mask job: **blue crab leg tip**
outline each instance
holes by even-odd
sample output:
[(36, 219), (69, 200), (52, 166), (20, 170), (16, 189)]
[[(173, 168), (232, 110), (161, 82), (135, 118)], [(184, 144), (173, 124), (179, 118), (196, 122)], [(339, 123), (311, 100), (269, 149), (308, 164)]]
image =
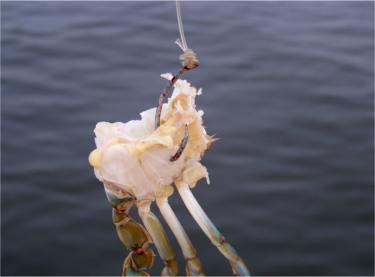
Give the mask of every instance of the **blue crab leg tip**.
[(192, 193), (187, 183), (177, 183), (176, 186), (178, 191), (185, 205), (197, 223), (209, 239), (228, 260), (231, 266), (234, 273), (241, 276), (248, 276), (249, 272), (246, 266), (242, 260), (238, 255), (234, 249), (230, 244), (226, 242), (224, 237), (218, 230), (212, 222), (208, 217), (199, 204)]

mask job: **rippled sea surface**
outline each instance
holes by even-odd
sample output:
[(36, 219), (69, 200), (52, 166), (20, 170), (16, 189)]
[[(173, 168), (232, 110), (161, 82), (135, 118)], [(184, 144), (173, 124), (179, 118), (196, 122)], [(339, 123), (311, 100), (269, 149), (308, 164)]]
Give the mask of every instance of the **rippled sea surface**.
[[(208, 214), (250, 267), (253, 275), (374, 275), (373, 97), (374, 55), (374, 2), (188, 2), (182, 4), (188, 43), (198, 54), (202, 66), (185, 76), (195, 85), (203, 88), (203, 93), (197, 100), (198, 107), (205, 111), (204, 119), (208, 132), (220, 138), (205, 156), (204, 161), (210, 172), (211, 185), (200, 182), (193, 192)], [(88, 154), (95, 147), (93, 129), (97, 121), (126, 121), (138, 118), (138, 113), (155, 105), (165, 82), (158, 77), (160, 73), (177, 71), (179, 50), (173, 43), (177, 36), (174, 2), (1, 2), (2, 174), (1, 203), (2, 213), (2, 275), (119, 275), (127, 251), (117, 238), (111, 219), (111, 210), (106, 200), (102, 186), (96, 179), (87, 161)], [(208, 275), (227, 275), (231, 273), (228, 264), (195, 224), (176, 193), (170, 201), (196, 247)], [(182, 255), (172, 234), (168, 231), (176, 250), (183, 275)], [(163, 265), (157, 256), (151, 274), (159, 274)]]

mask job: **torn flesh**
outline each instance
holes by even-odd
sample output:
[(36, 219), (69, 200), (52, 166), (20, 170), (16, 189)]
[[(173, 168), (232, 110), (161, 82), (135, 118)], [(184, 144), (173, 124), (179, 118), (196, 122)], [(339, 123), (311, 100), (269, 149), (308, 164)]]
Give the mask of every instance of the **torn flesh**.
[[(200, 162), (203, 154), (209, 147), (213, 140), (206, 132), (202, 124), (203, 111), (196, 110), (195, 98), (201, 92), (184, 80), (176, 80), (172, 95), (163, 106), (161, 117), (161, 125), (154, 131), (154, 125), (156, 108), (149, 109), (141, 113), (141, 119), (128, 121), (127, 123), (117, 122), (113, 123), (105, 122), (99, 122), (94, 131), (96, 136), (95, 140), (97, 148), (89, 155), (89, 162), (94, 168), (96, 177), (104, 184), (106, 189), (120, 197), (124, 194), (131, 194), (139, 200), (153, 200), (157, 197), (170, 193), (170, 186), (173, 182), (184, 181), (193, 187), (198, 180), (204, 177), (209, 181), (207, 169)], [(169, 159), (175, 154), (184, 135), (185, 126), (188, 126), (189, 140), (181, 156), (174, 162)], [(162, 77), (170, 81), (173, 76), (169, 74), (163, 74)]]

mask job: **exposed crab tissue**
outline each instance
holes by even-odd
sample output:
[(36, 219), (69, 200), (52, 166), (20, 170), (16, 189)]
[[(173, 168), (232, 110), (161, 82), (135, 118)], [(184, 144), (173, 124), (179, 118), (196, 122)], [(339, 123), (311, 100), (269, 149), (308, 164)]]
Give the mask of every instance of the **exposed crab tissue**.
[[(125, 193), (130, 193), (140, 200), (145, 199), (154, 200), (157, 195), (169, 193), (171, 184), (175, 181), (182, 181), (194, 186), (198, 180), (204, 177), (208, 180), (208, 173), (206, 169), (200, 162), (202, 156), (212, 142), (212, 137), (207, 134), (202, 124), (203, 111), (196, 111), (195, 98), (201, 92), (184, 80), (177, 80), (172, 95), (163, 106), (160, 126), (154, 131), (154, 125), (156, 108), (149, 109), (141, 113), (141, 119), (128, 121), (127, 123), (115, 122), (117, 123), (99, 122), (94, 131), (96, 136), (95, 140), (97, 148), (89, 155), (89, 162), (94, 168), (97, 178), (104, 183), (106, 189), (111, 190), (115, 195), (120, 196)], [(170, 162), (170, 158), (177, 152), (185, 131), (185, 126), (188, 126), (189, 136), (188, 142), (179, 159)], [(169, 74), (163, 74), (162, 77), (171, 80), (173, 76)]]

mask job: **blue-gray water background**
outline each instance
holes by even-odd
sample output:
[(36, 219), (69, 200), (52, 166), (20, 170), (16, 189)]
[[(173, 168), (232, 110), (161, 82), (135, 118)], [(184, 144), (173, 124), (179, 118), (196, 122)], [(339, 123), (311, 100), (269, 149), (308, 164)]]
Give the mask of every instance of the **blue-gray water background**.
[[(204, 119), (208, 132), (220, 138), (203, 159), (209, 170), (212, 184), (199, 183), (193, 192), (209, 215), (250, 266), (254, 275), (372, 275), (374, 271), (373, 202), (373, 90), (374, 2), (189, 2), (182, 5), (188, 43), (198, 54), (202, 66), (185, 76), (195, 85), (203, 88), (203, 95), (197, 99), (198, 107), (205, 111)], [(179, 50), (173, 43), (177, 36), (174, 2), (1, 2), (2, 112), (2, 223), (1, 267), (3, 275), (118, 275), (127, 252), (118, 239), (111, 221), (111, 211), (102, 189), (87, 161), (88, 154), (94, 147), (93, 129), (97, 121), (127, 121), (138, 117), (138, 113), (155, 105), (159, 94), (165, 82), (158, 77), (160, 73), (177, 71)], [(173, 195), (171, 203), (197, 248), (207, 274), (230, 275), (229, 265), (202, 233), (189, 215), (178, 195)], [(158, 257), (151, 273), (158, 274), (162, 266)], [(182, 273), (182, 260), (176, 241), (171, 239), (177, 251)]]

